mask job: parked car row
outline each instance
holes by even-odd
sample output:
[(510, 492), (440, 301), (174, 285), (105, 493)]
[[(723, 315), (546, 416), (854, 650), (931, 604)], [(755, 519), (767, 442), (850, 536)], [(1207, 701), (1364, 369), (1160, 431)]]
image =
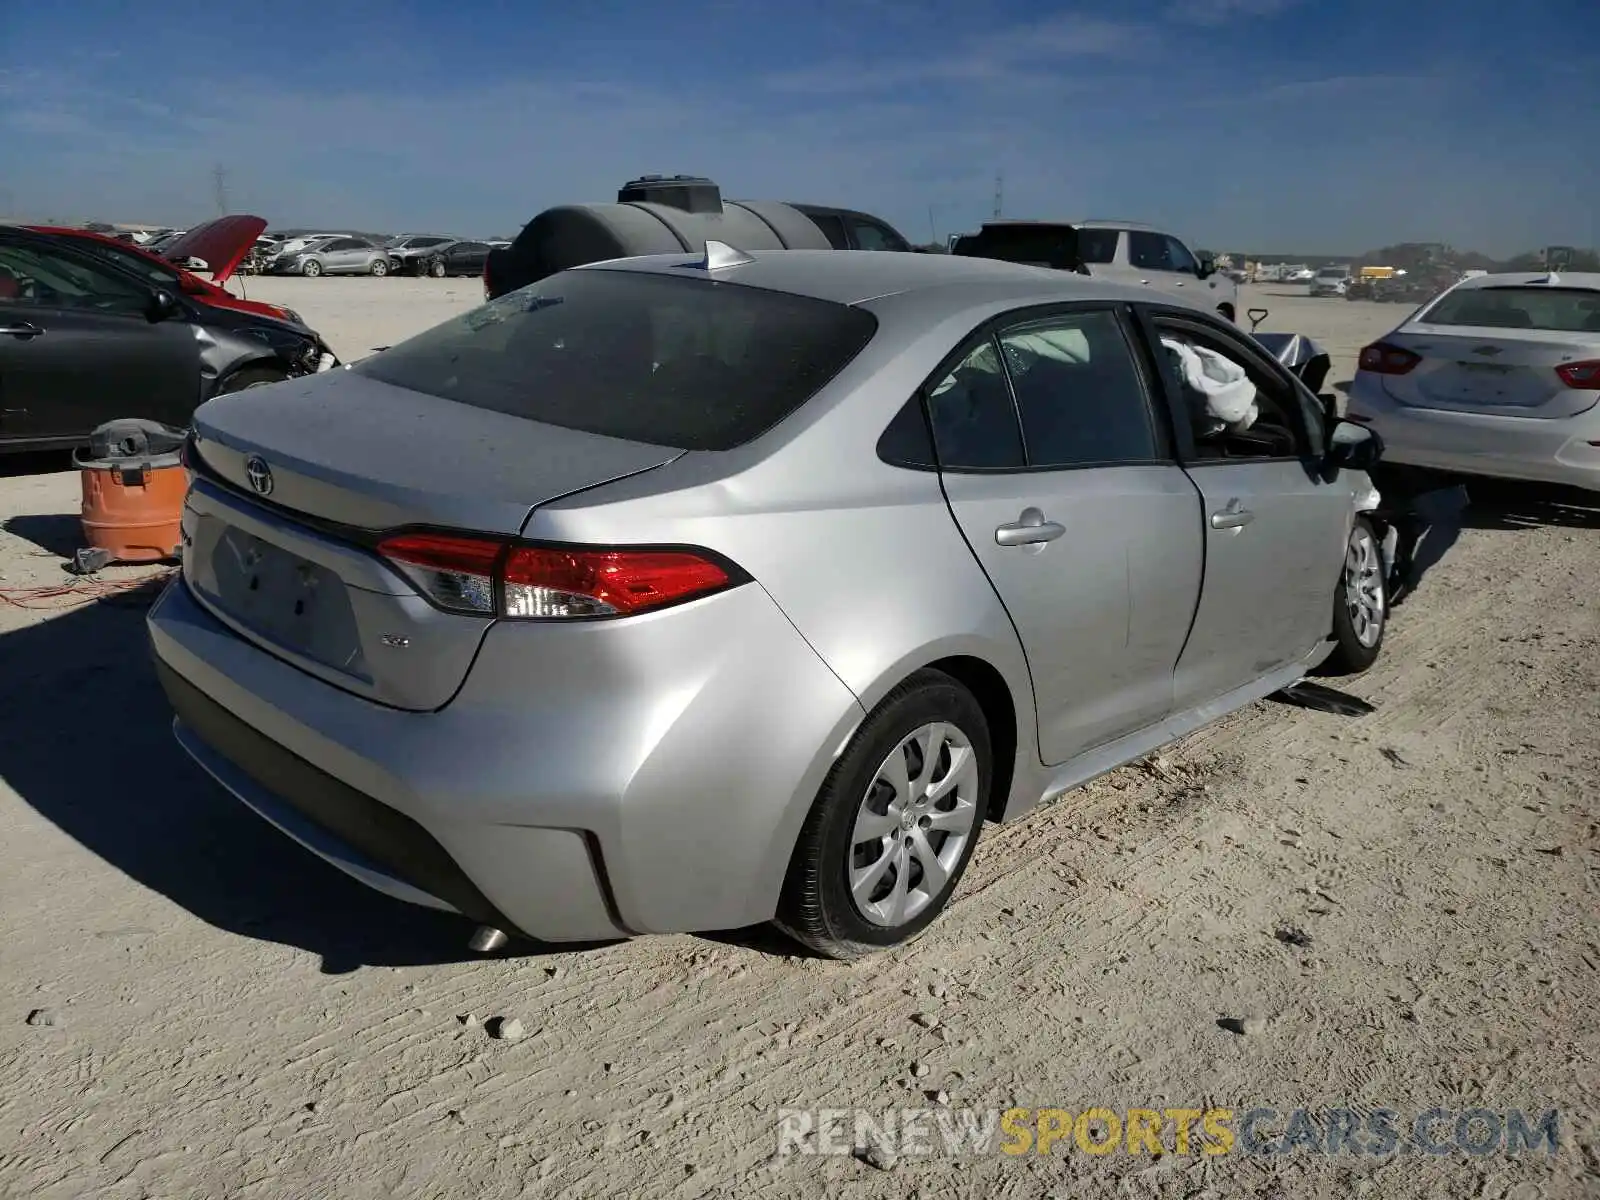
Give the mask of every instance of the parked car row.
[(137, 415), (184, 428), (198, 405), (212, 397), (324, 371), (339, 364), (333, 351), (293, 310), (232, 295), (223, 286), (267, 222), (252, 216), (230, 216), (186, 232), (167, 247), (178, 260), (201, 259), (220, 268), (209, 282), (147, 248), (84, 230), (0, 226), (0, 452), (83, 445), (93, 428), (112, 419)]
[(405, 275), (443, 277), (481, 275), (491, 249), (509, 244), (425, 234), (407, 234), (383, 241), (354, 234), (323, 234), (279, 239), (261, 238), (256, 249), (253, 270), (263, 274), (296, 275), (313, 278), (325, 275)]

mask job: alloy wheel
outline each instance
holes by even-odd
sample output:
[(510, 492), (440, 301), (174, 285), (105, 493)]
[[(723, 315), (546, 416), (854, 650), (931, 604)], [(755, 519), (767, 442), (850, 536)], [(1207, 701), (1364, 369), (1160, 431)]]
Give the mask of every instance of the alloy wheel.
[(960, 862), (978, 819), (979, 772), (977, 758), (969, 738), (954, 724), (941, 722), (922, 725), (902, 739), (879, 766), (859, 806), (850, 841), (847, 882), (856, 907), (866, 920), (881, 927), (896, 927), (911, 921), (943, 894)]
[(1358, 523), (1352, 531), (1348, 544), (1344, 572), (1344, 599), (1353, 632), (1362, 646), (1369, 648), (1376, 644), (1382, 632), (1386, 614), (1386, 599), (1381, 557), (1374, 535), (1364, 524)]

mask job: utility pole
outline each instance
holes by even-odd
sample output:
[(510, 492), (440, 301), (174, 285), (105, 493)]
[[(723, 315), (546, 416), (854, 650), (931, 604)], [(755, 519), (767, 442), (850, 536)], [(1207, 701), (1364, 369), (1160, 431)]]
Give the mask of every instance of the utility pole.
[(998, 220), (1002, 217), (1003, 207), (1003, 172), (997, 172), (995, 179), (995, 186), (993, 212), (994, 219)]
[(227, 182), (229, 172), (223, 165), (219, 164), (213, 168), (214, 195), (219, 216), (227, 215), (229, 207), (229, 202)]

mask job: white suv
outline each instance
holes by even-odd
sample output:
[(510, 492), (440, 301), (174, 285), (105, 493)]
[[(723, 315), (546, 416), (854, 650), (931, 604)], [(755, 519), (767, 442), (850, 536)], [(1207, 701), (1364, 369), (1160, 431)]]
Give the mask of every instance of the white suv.
[(979, 232), (953, 239), (951, 254), (1074, 269), (1097, 278), (1150, 287), (1208, 303), (1227, 320), (1235, 320), (1237, 313), (1237, 283), (1216, 268), (1209, 255), (1197, 256), (1178, 238), (1150, 226), (1125, 221), (1097, 220), (1066, 222), (1003, 220), (986, 223)]

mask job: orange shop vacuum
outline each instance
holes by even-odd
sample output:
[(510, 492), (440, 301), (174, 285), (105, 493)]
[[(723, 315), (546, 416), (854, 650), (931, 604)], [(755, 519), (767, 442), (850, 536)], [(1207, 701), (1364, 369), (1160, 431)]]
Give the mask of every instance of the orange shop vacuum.
[(103, 425), (91, 433), (89, 448), (75, 451), (74, 461), (80, 472), (82, 496), (81, 521), (87, 548), (77, 553), (73, 564), (78, 573), (88, 573), (112, 562), (143, 563), (176, 558), (180, 549), (182, 511), (189, 479), (181, 455), (187, 431), (147, 419), (120, 419)]

